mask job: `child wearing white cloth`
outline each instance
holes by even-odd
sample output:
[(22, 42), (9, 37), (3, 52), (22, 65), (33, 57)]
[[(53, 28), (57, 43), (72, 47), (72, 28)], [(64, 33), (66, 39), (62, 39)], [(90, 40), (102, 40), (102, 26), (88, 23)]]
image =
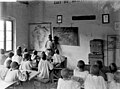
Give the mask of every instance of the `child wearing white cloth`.
[(90, 75), (89, 73), (85, 81), (84, 85), (84, 89), (107, 89), (106, 83), (103, 77), (102, 76), (98, 76), (99, 74), (99, 67), (97, 65), (93, 65), (92, 67), (91, 65), (90, 71)]
[(114, 81), (110, 81), (112, 82), (109, 84), (109, 89), (120, 89), (120, 72), (118, 70), (114, 75)]
[(72, 81), (70, 77), (70, 73), (69, 69), (65, 68), (61, 70), (61, 74), (62, 78), (59, 78), (58, 82), (57, 89), (80, 89), (80, 83), (77, 82), (73, 80)]

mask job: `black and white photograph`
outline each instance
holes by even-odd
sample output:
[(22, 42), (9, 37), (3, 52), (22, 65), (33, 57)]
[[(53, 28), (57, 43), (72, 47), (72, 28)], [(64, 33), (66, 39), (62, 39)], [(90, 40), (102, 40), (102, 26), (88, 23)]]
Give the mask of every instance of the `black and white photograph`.
[(0, 89), (120, 89), (120, 0), (0, 0)]

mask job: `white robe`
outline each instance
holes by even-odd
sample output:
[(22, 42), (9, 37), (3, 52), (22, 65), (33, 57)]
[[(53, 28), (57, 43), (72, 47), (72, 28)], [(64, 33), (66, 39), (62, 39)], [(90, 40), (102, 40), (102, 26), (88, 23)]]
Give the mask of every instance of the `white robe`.
[(23, 73), (19, 70), (15, 70), (9, 69), (5, 77), (5, 81), (8, 82), (21, 81), (26, 81), (27, 79), (27, 74), (25, 73)]
[(12, 61), (14, 61), (18, 63), (19, 64), (21, 64), (23, 58), (21, 56), (15, 55), (12, 57)]
[(20, 66), (20, 70), (26, 70), (24, 71), (28, 70), (31, 70), (32, 69), (32, 65), (30, 61), (22, 61)]
[(9, 69), (5, 67), (2, 65), (0, 65), (0, 80), (4, 80), (7, 73)]
[(45, 79), (49, 79), (49, 70), (52, 70), (53, 68), (53, 66), (49, 61), (41, 59), (38, 65), (38, 72), (40, 72), (39, 76), (37, 77), (41, 77), (39, 78), (43, 79), (41, 78)]
[(80, 89), (80, 84), (78, 82), (71, 80), (65, 80), (61, 78), (59, 78), (58, 82), (57, 89)]
[(89, 74), (86, 79), (84, 85), (84, 89), (107, 89), (106, 83), (103, 77), (101, 76), (96, 76)]
[(64, 61), (65, 59), (65, 57), (58, 54), (54, 54), (52, 58), (53, 59), (53, 63), (56, 63), (54, 64), (59, 63), (60, 63)]
[(79, 69), (74, 69), (73, 77), (74, 76), (79, 77), (84, 79), (85, 80), (87, 76), (89, 73), (90, 72), (86, 71), (80, 72)]

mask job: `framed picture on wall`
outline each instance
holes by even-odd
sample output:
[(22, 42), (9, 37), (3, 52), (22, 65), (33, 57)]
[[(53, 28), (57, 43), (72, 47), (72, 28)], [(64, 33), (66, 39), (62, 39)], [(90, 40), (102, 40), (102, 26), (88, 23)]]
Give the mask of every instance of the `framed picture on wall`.
[(120, 22), (115, 22), (114, 26), (115, 24), (115, 30), (118, 31), (120, 30)]
[(107, 24), (111, 22), (110, 21), (109, 14), (102, 14), (102, 22), (103, 24)]
[(110, 49), (120, 49), (120, 35), (107, 35), (107, 48)]
[(34, 49), (38, 51), (45, 51), (45, 44), (48, 39), (49, 34), (51, 34), (51, 22), (46, 22), (44, 23), (30, 23), (29, 26), (30, 30), (29, 28), (29, 47), (31, 50)]
[(62, 23), (62, 15), (57, 15), (57, 23)]

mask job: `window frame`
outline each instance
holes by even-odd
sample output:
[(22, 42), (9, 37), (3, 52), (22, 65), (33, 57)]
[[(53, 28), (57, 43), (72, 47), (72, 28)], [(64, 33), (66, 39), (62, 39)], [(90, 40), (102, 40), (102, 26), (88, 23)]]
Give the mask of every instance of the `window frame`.
[[(3, 48), (6, 52), (13, 51), (13, 44), (14, 46), (13, 41), (13, 28), (14, 30), (13, 23), (14, 25), (13, 21), (14, 22), (13, 20), (5, 19), (0, 19), (0, 20), (4, 21), (4, 31), (3, 29), (4, 35), (4, 39), (3, 43), (4, 47)], [(6, 21), (10, 21), (11, 23), (11, 27), (12, 25), (11, 30), (12, 30), (11, 33), (11, 43), (12, 41), (11, 46), (11, 50), (6, 50), (6, 44), (7, 42), (6, 37), (7, 39), (6, 31), (7, 33), (6, 25)]]

